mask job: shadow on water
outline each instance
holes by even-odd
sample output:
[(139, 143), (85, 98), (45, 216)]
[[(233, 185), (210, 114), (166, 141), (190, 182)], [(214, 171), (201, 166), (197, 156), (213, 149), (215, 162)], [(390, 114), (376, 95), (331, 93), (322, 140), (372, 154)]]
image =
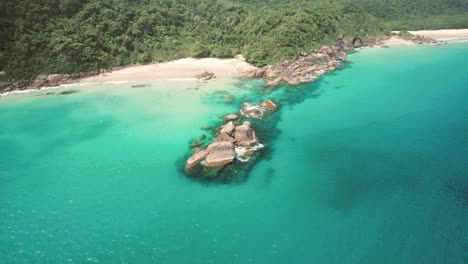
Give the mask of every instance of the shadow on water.
[(453, 177), (448, 180), (445, 184), (444, 187), (444, 191), (451, 197), (455, 200), (455, 203), (464, 208), (468, 211), (468, 181), (466, 177), (460, 176), (458, 177)]
[(348, 146), (333, 145), (331, 146), (325, 146), (313, 153), (313, 159), (318, 161), (323, 172), (323, 184), (318, 185), (325, 189), (322, 189), (316, 192), (318, 200), (330, 209), (340, 210), (347, 210), (352, 208), (362, 200), (372, 194), (379, 194), (391, 189), (404, 189), (410, 191), (416, 184), (417, 178), (416, 173), (413, 169), (410, 161), (406, 161), (375, 149), (367, 149)]
[[(65, 147), (82, 144), (82, 143), (99, 137), (113, 126), (115, 120), (110, 116), (104, 116), (98, 119), (89, 119), (85, 115), (78, 123), (74, 114), (77, 107), (75, 103), (68, 103), (55, 106), (45, 105), (34, 106), (31, 111), (17, 112), (13, 115), (3, 117), (10, 124), (15, 124), (11, 131), (18, 131), (15, 133), (0, 133), (0, 152), (3, 158), (0, 162), (0, 168), (4, 167), (9, 168), (0, 173), (2, 180), (6, 177), (15, 176), (11, 174), (15, 174), (18, 170), (40, 164), (42, 159), (51, 155), (52, 153)], [(33, 139), (34, 148), (28, 148), (26, 152), (22, 142)], [(14, 122), (19, 118), (23, 122)], [(9, 166), (2, 166), (8, 162)], [(11, 166), (12, 162), (16, 166)], [(30, 117), (34, 114), (34, 118)]]

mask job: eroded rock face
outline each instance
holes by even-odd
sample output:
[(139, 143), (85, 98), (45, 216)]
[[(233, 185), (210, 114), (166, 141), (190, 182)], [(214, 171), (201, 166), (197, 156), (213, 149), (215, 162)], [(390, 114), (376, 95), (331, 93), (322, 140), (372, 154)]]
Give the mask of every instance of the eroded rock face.
[(208, 151), (206, 150), (200, 150), (194, 154), (187, 160), (186, 164), (186, 168), (189, 169), (193, 168), (206, 158), (208, 155)]
[(206, 158), (205, 162), (205, 166), (210, 167), (223, 166), (230, 163), (234, 161), (235, 155), (235, 151), (234, 144), (230, 142), (215, 142), (210, 145), (207, 150), (209, 154)]

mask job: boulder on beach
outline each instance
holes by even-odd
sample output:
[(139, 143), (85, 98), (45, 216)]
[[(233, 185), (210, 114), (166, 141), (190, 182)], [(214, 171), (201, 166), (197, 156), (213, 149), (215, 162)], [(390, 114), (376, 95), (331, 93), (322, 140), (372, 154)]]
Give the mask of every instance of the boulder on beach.
[(206, 158), (205, 162), (205, 166), (210, 167), (224, 166), (225, 165), (229, 163), (234, 162), (233, 161), (235, 157), (235, 148), (233, 143), (229, 142), (216, 142), (211, 144), (208, 148), (208, 155)]
[(212, 72), (204, 71), (204, 72), (195, 76), (197, 78), (203, 81), (207, 81), (216, 77), (214, 73)]
[(200, 163), (202, 161), (208, 156), (208, 151), (206, 150), (200, 150), (194, 154), (187, 160), (186, 164), (186, 168), (189, 169), (194, 167)]

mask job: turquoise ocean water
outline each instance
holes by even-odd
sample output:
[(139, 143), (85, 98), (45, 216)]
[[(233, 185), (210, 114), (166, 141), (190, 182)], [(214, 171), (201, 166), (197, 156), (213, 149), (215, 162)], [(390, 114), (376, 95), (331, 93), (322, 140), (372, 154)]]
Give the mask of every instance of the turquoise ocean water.
[[(444, 46), (405, 47), (386, 49), (367, 49), (351, 55), (349, 63), (343, 69), (325, 76), (319, 82), (295, 87), (264, 88), (262, 80), (217, 81), (201, 87), (182, 86), (169, 82), (153, 83), (150, 87), (131, 89), (130, 84), (94, 85), (70, 95), (4, 97), (0, 102), (0, 263), (343, 263), (468, 263), (468, 44), (451, 44)], [(207, 132), (200, 128), (206, 125), (215, 125), (221, 117), (236, 110), (246, 101), (255, 103), (267, 98), (281, 102), (281, 110), (274, 115), (260, 134), (266, 147), (263, 157), (243, 181), (210, 184), (186, 178), (180, 168), (192, 140)], [(228, 93), (237, 97), (233, 104), (225, 103), (223, 99)]]

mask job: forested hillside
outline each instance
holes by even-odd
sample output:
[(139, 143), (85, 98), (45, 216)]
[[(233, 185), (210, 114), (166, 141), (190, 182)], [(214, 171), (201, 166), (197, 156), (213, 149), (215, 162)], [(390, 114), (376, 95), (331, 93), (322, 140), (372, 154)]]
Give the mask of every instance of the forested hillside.
[(259, 8), (252, 8), (247, 4), (218, 0), (142, 0), (138, 1), (124, 0), (69, 0), (65, 1), (53, 0), (7, 0), (2, 2), (2, 22), (1, 65), (10, 78), (29, 78), (41, 73), (71, 73), (85, 71), (93, 71), (114, 66), (165, 60), (188, 56), (203, 57), (229, 57), (242, 52), (249, 61), (258, 65), (278, 62), (296, 54), (302, 50), (308, 50), (319, 45), (332, 42), (338, 35), (377, 34), (383, 30), (373, 17), (356, 4), (342, 1), (331, 2), (325, 1), (300, 1), (292, 3), (279, 3), (265, 5)]
[[(340, 35), (381, 35), (389, 29), (376, 16), (389, 20), (399, 16), (400, 5), (395, 5), (395, 9), (386, 10), (388, 0), (359, 0), (361, 4), (348, 0), (308, 0), (286, 1), (263, 0), (256, 1), (228, 0), (2, 0), (0, 4), (0, 71), (5, 71), (9, 78), (20, 79), (31, 78), (39, 74), (87, 72), (117, 66), (166, 60), (189, 56), (200, 57), (230, 57), (241, 52), (252, 63), (259, 65), (279, 62), (300, 52), (331, 43)], [(444, 15), (466, 8), (466, 0), (446, 0)], [(405, 18), (412, 16), (411, 8), (404, 9)], [(425, 15), (436, 13), (433, 9), (420, 11)], [(404, 3), (410, 0), (396, 0)]]
[(414, 30), (421, 29), (462, 28), (468, 28), (468, 0), (357, 0), (368, 12), (375, 16), (381, 18), (391, 29), (410, 29)]

